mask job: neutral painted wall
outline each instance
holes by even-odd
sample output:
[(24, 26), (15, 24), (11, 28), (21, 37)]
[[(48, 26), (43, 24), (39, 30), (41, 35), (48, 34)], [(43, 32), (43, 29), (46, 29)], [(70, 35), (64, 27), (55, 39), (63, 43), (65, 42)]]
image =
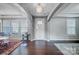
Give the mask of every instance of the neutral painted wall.
[(48, 25), (48, 31), (47, 29), (48, 33), (48, 40), (54, 40), (59, 39), (57, 40), (66, 39), (64, 40), (71, 39), (69, 40), (74, 39), (78, 39), (79, 37), (79, 19), (78, 18), (74, 18), (76, 19), (76, 35), (68, 35), (67, 32), (66, 28), (67, 29), (66, 27), (67, 25), (66, 24), (66, 20), (69, 18), (62, 17), (64, 18), (58, 17), (57, 18), (53, 18), (49, 21), (47, 27)]
[(33, 29), (33, 25), (34, 25), (32, 16), (28, 13), (28, 14), (27, 18), (28, 16), (27, 20), (28, 32), (30, 34), (29, 39), (30, 40), (34, 39), (33, 38), (33, 34), (34, 36), (33, 31), (34, 33)]

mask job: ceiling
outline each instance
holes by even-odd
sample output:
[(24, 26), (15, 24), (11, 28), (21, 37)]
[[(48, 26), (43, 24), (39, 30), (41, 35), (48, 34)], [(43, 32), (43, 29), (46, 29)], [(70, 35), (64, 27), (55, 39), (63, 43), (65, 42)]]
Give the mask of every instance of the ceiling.
[[(52, 13), (56, 10), (55, 14), (52, 16), (57, 17), (79, 17), (79, 3), (65, 3), (58, 9), (57, 10), (56, 9), (57, 7), (57, 5), (58, 7), (60, 3), (41, 3), (41, 4), (43, 7), (43, 11), (40, 13), (36, 12), (36, 7), (37, 3), (0, 3), (0, 15), (4, 16), (5, 14), (5, 16), (8, 15), (12, 15), (16, 16), (17, 15), (21, 15), (22, 16), (23, 14), (23, 17), (25, 12), (27, 15), (27, 12), (33, 16), (39, 16), (37, 17), (41, 16), (45, 16), (52, 15)], [(26, 17), (26, 16), (25, 15), (25, 17)]]
[(13, 15), (14, 16), (21, 15), (22, 17), (23, 13), (15, 4), (11, 3), (0, 3), (0, 14), (1, 16), (5, 16), (9, 15), (9, 16)]
[(43, 11), (41, 13), (37, 13), (36, 11), (36, 7), (37, 3), (19, 3), (20, 6), (24, 8), (24, 10), (29, 12), (32, 16), (48, 16), (52, 10), (53, 12), (54, 10), (58, 5), (60, 3), (41, 3), (41, 4), (43, 7)]
[(54, 16), (57, 17), (79, 17), (79, 3), (69, 3), (71, 4), (66, 4), (68, 5), (64, 6), (64, 9), (62, 6), (59, 10), (59, 12)]

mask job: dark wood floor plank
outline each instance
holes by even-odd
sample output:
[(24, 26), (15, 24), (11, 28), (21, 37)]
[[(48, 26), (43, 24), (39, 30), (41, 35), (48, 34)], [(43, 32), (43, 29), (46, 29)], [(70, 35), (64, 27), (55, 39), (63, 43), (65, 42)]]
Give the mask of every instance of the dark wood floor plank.
[(45, 41), (28, 41), (27, 45), (23, 46), (25, 45), (22, 45), (27, 43), (24, 43), (20, 46), (13, 52), (12, 51), (11, 55), (17, 55), (15, 54), (20, 55), (63, 55), (63, 53), (52, 43)]

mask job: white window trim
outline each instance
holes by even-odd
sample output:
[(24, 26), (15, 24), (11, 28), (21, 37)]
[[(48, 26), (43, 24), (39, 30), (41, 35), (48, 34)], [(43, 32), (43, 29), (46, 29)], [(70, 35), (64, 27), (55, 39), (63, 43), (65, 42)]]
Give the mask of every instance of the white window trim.
[[(75, 25), (72, 25), (68, 26), (68, 24), (66, 22), (66, 28), (67, 26), (66, 31), (67, 29), (67, 35), (76, 35), (76, 22), (75, 18), (67, 18), (67, 21), (68, 23), (68, 20), (75, 20)], [(68, 27), (70, 27), (74, 28), (74, 30), (75, 30), (73, 34), (71, 33), (72, 34), (68, 33)]]

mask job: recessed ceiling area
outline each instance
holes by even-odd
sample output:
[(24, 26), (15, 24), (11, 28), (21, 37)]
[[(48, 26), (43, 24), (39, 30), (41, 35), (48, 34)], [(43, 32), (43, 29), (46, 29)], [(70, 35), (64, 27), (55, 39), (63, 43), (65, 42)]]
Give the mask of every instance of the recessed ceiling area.
[(41, 3), (41, 6), (43, 9), (41, 13), (36, 12), (37, 4), (38, 3), (19, 3), (19, 5), (23, 7), (25, 10), (26, 11), (27, 11), (33, 16), (48, 16), (51, 11), (53, 10), (54, 12), (54, 9), (60, 4), (58, 3)]

